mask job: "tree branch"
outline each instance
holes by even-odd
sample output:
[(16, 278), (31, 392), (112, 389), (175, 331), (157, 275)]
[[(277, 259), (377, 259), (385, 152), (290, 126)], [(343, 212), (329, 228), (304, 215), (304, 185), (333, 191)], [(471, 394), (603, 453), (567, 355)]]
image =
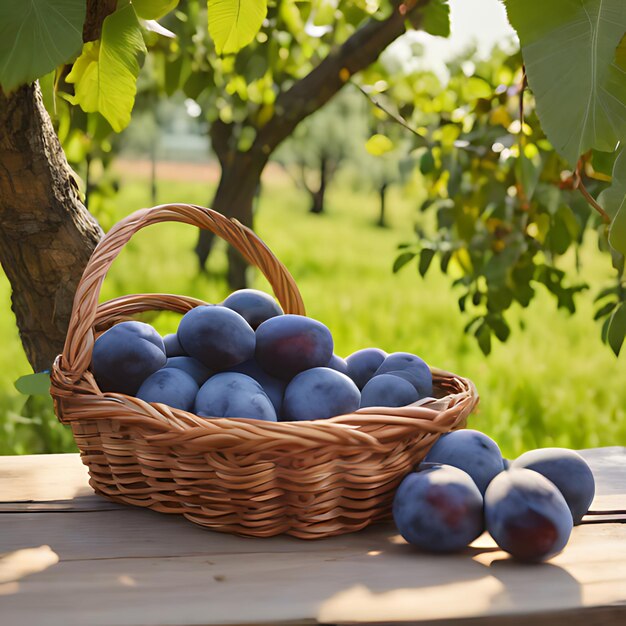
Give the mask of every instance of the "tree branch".
[(102, 25), (105, 18), (116, 10), (117, 0), (86, 0), (87, 5), (85, 21), (83, 25), (83, 41), (87, 42), (96, 40), (100, 38), (102, 29)]
[(406, 0), (396, 5), (390, 17), (381, 21), (371, 18), (339, 47), (331, 52), (306, 76), (292, 85), (288, 90), (280, 94), (276, 100), (274, 115), (258, 133), (253, 148), (269, 155), (295, 128), (302, 120), (319, 109), (335, 95), (350, 79), (353, 75), (371, 65), (379, 56), (386, 47), (406, 31), (406, 20), (410, 14), (413, 18), (413, 25), (421, 16), (413, 14), (430, 0)]
[(584, 165), (584, 159), (582, 158), (578, 161), (574, 176), (573, 189), (578, 189), (590, 206), (600, 214), (605, 224), (611, 224), (611, 218), (592, 196), (586, 188), (582, 180), (582, 173)]

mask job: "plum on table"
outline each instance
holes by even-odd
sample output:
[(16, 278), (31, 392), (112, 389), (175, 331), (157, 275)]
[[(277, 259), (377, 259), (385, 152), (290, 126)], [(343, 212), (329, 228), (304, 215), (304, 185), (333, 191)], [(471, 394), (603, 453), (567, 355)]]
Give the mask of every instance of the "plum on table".
[(453, 552), (461, 550), (467, 546), (481, 534), (484, 528), (483, 499), (473, 480), (463, 470), (447, 465), (430, 464), (419, 471), (408, 474), (403, 480), (395, 494), (392, 511), (395, 523), (402, 536), (411, 544), (430, 552)]

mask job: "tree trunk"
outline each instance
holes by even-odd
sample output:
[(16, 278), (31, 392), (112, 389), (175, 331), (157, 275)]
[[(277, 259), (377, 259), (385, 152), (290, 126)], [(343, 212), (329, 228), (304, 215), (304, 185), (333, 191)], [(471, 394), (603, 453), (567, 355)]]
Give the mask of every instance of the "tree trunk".
[(101, 229), (79, 200), (78, 189), (42, 101), (38, 84), (21, 87), (8, 96), (0, 93), (0, 262), (12, 286), (12, 306), (26, 355), (35, 371), (49, 369), (54, 358), (62, 349), (71, 312), (75, 289), (91, 253), (102, 235)]
[[(221, 163), (222, 172), (216, 193), (211, 204), (211, 208), (239, 221), (249, 227), (253, 228), (253, 205), (255, 196), (260, 185), (261, 175), (267, 161), (267, 157), (261, 153), (237, 152)], [(228, 249), (228, 285), (233, 290), (247, 287), (246, 274), (247, 266), (243, 258), (233, 248)], [(200, 231), (198, 241), (195, 249), (201, 270), (204, 269), (214, 243), (214, 237), (209, 231)]]
[(386, 194), (388, 185), (385, 181), (379, 188), (380, 210), (377, 225), (382, 228), (386, 227), (385, 210), (386, 212)]
[(312, 205), (309, 212), (316, 214), (321, 214), (325, 212), (325, 194), (328, 182), (328, 160), (326, 156), (322, 156), (320, 160), (320, 182), (318, 190), (312, 192)]

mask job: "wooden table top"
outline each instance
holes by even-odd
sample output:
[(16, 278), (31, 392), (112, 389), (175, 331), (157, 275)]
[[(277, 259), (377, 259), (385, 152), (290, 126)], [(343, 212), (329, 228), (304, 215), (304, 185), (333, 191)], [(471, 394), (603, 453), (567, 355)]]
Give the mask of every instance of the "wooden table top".
[(116, 626), (246, 624), (350, 624), (354, 623), (485, 626), (626, 624), (626, 448), (616, 447), (583, 451), (597, 480), (597, 494), (586, 522), (575, 528), (565, 551), (544, 565), (514, 563), (485, 534), (461, 554), (446, 556), (425, 555), (405, 544), (391, 524), (380, 524), (358, 533), (311, 542), (283, 536), (269, 539), (242, 538), (204, 530), (180, 517), (112, 503), (94, 494), (87, 483), (87, 471), (76, 454), (0, 457), (0, 625)]

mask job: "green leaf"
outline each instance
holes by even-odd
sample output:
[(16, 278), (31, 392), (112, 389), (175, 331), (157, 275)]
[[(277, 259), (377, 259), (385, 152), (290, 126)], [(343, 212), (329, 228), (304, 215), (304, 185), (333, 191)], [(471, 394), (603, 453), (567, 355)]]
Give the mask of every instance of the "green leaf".
[(380, 134), (375, 134), (368, 139), (365, 145), (367, 152), (374, 156), (381, 156), (384, 154), (393, 150), (394, 146), (393, 142), (387, 136)]
[(626, 335), (626, 303), (622, 303), (619, 308), (616, 309), (612, 315), (608, 326), (607, 339), (610, 346), (617, 357), (618, 357)]
[(420, 159), (419, 166), (421, 173), (424, 175), (430, 174), (435, 168), (435, 162), (434, 157), (431, 150), (427, 149), (422, 155)]
[(36, 395), (49, 395), (50, 383), (50, 377), (48, 373), (42, 372), (23, 376), (16, 380), (14, 384), (16, 389), (22, 394), (27, 396)]
[(79, 104), (85, 112), (100, 112), (108, 121), (115, 132), (120, 132), (129, 123), (136, 92), (136, 81), (140, 68), (137, 56), (146, 51), (139, 23), (132, 5), (127, 5), (107, 17), (103, 22), (102, 37), (100, 41), (89, 42), (84, 45), (82, 54), (77, 60), (66, 80), (75, 84), (75, 95), (71, 101), (75, 104)]
[(420, 253), (420, 257), (419, 262), (418, 269), (421, 276), (424, 277), (427, 272), (434, 257), (435, 253), (434, 249), (427, 248), (423, 248)]
[(448, 0), (432, 0), (423, 8), (423, 16), (421, 26), (422, 30), (434, 36), (449, 37), (450, 33), (450, 9), (448, 4)]
[(626, 138), (626, 68), (622, 67), (622, 51), (617, 48), (626, 30), (626, 2), (620, 0), (504, 0), (510, 22), (516, 30), (521, 42), (527, 78), (536, 100), (536, 109), (543, 129), (554, 148), (574, 166), (580, 156), (591, 148), (612, 152), (618, 141)]
[(599, 203), (611, 217), (612, 221), (609, 233), (609, 242), (614, 249), (622, 254), (626, 254), (626, 149), (622, 148), (615, 161), (612, 174), (612, 182), (611, 186), (603, 191), (598, 198)]
[(236, 53), (252, 41), (260, 29), (267, 14), (267, 0), (208, 0), (208, 25), (209, 33), (213, 40), (218, 54), (225, 54)]
[(0, 3), (0, 84), (5, 91), (9, 92), (22, 84), (30, 83), (52, 71), (58, 66), (70, 60), (81, 48), (83, 23), (85, 19), (86, 5), (85, 0), (6, 0)]
[(132, 0), (132, 4), (138, 17), (148, 20), (156, 20), (173, 10), (178, 4), (179, 0)]
[(393, 272), (396, 273), (404, 266), (408, 263), (415, 257), (415, 253), (411, 252), (404, 252), (397, 257), (394, 262), (393, 267)]
[(491, 329), (484, 320), (480, 325), (475, 332), (479, 347), (485, 356), (489, 355), (491, 351)]
[(56, 117), (56, 104), (55, 85), (56, 71), (54, 70), (39, 79), (39, 83), (43, 102), (46, 109), (51, 117)]

